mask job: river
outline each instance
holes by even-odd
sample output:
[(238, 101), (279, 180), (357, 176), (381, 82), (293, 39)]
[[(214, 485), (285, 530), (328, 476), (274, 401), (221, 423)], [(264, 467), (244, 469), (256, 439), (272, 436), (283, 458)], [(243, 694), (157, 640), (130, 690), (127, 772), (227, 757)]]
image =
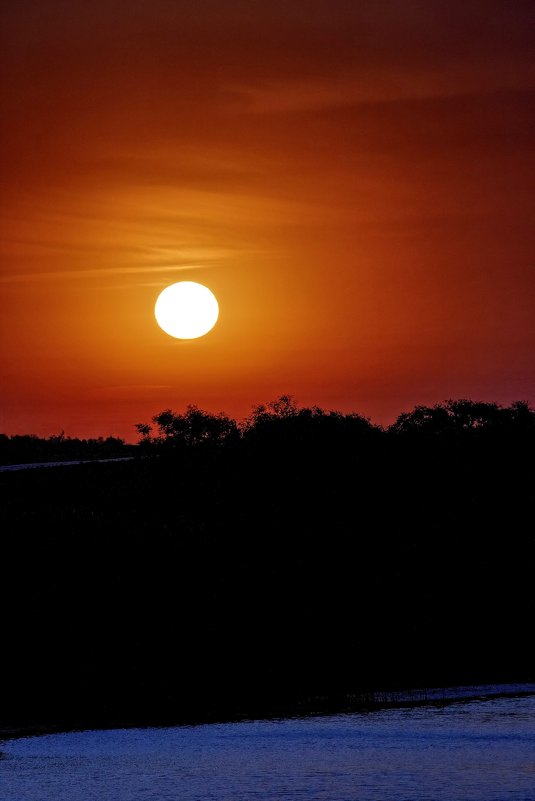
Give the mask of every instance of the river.
[(287, 798), (321, 801), (535, 801), (535, 695), (485, 699), (330, 716), (161, 728), (140, 728), (75, 732), (7, 740), (0, 744), (0, 796), (3, 801), (282, 801)]

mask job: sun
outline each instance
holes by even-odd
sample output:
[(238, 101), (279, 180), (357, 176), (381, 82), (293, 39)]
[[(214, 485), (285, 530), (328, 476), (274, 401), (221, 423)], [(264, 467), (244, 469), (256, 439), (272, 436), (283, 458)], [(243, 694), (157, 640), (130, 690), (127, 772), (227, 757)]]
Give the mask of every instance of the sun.
[(155, 306), (155, 315), (158, 325), (168, 334), (173, 337), (183, 339), (193, 339), (203, 336), (213, 328), (219, 316), (219, 306), (214, 294), (204, 285), (189, 281), (183, 281), (168, 286), (159, 294)]

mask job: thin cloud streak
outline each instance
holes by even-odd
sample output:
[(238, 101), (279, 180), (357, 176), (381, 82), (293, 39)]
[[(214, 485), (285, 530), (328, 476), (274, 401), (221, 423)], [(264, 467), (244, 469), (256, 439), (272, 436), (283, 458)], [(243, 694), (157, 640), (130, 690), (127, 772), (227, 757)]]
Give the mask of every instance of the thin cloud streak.
[(103, 276), (153, 273), (162, 272), (176, 272), (202, 269), (206, 269), (208, 265), (186, 265), (174, 266), (160, 265), (162, 266), (140, 267), (126, 267), (106, 268), (84, 269), (70, 272), (64, 271), (56, 271), (29, 273), (6, 276), (0, 276), (0, 282), (5, 284), (39, 280), (50, 280), (81, 279), (94, 276), (96, 277)]
[(431, 72), (398, 73), (394, 78), (391, 72), (379, 72), (369, 76), (370, 82), (363, 81), (361, 75), (334, 81), (325, 80), (307, 81), (277, 82), (258, 87), (252, 86), (235, 87), (235, 91), (243, 94), (248, 114), (281, 114), (305, 111), (325, 111), (336, 108), (395, 104), (397, 106), (405, 101), (437, 101), (458, 98), (477, 98), (500, 93), (526, 91), (535, 89), (535, 65), (522, 63), (519, 70), (510, 75), (506, 71), (496, 79), (495, 70), (476, 70), (467, 76), (462, 68), (450, 69), (448, 74)]

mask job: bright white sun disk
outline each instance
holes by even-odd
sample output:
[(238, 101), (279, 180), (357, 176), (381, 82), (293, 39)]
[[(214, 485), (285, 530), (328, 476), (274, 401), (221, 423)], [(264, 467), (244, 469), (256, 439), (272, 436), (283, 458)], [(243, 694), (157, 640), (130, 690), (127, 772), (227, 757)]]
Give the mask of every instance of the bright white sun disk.
[(170, 336), (183, 339), (192, 339), (202, 336), (212, 329), (218, 319), (219, 309), (217, 301), (213, 293), (204, 285), (189, 281), (183, 281), (171, 285), (165, 288), (158, 297), (155, 306), (155, 315), (158, 325)]

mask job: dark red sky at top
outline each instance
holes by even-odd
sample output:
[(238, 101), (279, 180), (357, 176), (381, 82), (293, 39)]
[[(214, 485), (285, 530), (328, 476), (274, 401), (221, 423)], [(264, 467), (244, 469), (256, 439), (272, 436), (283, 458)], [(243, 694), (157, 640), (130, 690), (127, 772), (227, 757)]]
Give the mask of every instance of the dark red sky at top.
[[(414, 405), (461, 397), (494, 401), (535, 400), (533, 164), (535, 61), (532, 54), (535, 6), (532, 2), (390, 0), (298, 0), (286, 3), (246, 0), (6, 1), (1, 8), (2, 159), (0, 432), (135, 437), (133, 425), (168, 407), (179, 411), (189, 403), (242, 418), (256, 404), (290, 392), (299, 403), (362, 413), (385, 424)], [(220, 319), (210, 335), (187, 342), (171, 339), (154, 323), (153, 306), (160, 289), (176, 280), (196, 280), (209, 286), (220, 300)]]

